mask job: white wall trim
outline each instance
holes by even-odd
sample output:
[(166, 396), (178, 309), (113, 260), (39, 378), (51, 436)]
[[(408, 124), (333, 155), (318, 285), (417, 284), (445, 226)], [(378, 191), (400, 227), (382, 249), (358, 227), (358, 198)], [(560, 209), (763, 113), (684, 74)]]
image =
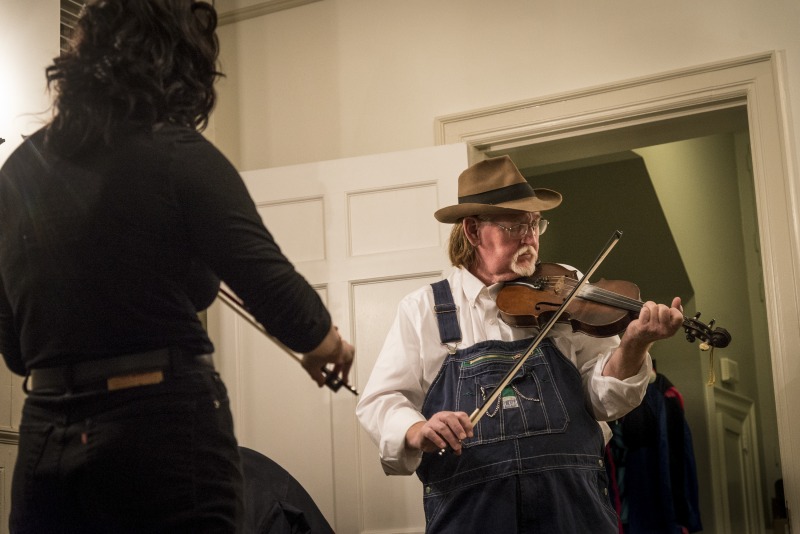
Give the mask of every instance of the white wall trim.
[[(667, 97), (654, 95), (651, 88), (659, 85), (666, 88), (690, 77), (703, 76), (773, 60), (773, 54), (768, 53), (635, 79), (532, 99), (442, 116), (435, 118), (435, 144), (465, 142), (480, 151), (501, 143), (530, 144), (542, 138), (552, 139), (556, 135), (584, 133), (587, 127), (610, 129), (635, 120), (650, 119), (650, 121), (662, 120), (665, 113), (680, 110), (686, 113), (729, 107), (741, 101), (745, 94), (742, 90), (731, 92), (729, 86), (725, 94), (713, 93), (705, 87), (693, 94), (671, 94)], [(603, 100), (602, 106), (587, 113), (574, 113), (574, 102), (588, 99)]]
[(289, 9), (316, 2), (322, 0), (265, 0), (253, 5), (220, 13), (219, 18), (219, 26), (234, 23), (279, 11)]
[(19, 436), (18, 432), (7, 430), (0, 430), (0, 443), (5, 444), (17, 445), (19, 441)]

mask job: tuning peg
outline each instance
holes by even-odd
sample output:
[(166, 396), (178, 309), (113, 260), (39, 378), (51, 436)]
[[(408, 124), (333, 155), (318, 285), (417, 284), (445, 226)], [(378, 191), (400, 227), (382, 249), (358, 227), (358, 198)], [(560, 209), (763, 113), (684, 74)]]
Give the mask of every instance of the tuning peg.
[(721, 348), (727, 347), (731, 341), (731, 336), (727, 330), (720, 327), (716, 327), (711, 335), (711, 342), (714, 347)]

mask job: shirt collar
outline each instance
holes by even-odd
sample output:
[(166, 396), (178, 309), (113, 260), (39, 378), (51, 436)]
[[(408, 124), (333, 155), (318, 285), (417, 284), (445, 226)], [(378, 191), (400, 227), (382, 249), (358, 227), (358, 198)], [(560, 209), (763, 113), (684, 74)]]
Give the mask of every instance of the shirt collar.
[(488, 296), (494, 301), (503, 285), (502, 283), (497, 283), (487, 287), (484, 283), (463, 267), (459, 269), (461, 276), (461, 285), (465, 296), (470, 303), (470, 304), (474, 304), (481, 294), (482, 291), (486, 291)]

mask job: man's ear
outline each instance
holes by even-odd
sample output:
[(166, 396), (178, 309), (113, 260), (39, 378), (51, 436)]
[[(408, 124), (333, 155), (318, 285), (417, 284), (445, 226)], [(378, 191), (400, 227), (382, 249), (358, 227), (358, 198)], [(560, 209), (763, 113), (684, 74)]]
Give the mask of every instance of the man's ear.
[(480, 242), (478, 231), (480, 221), (474, 217), (467, 217), (463, 219), (463, 231), (465, 235), (468, 240), (473, 246), (477, 246)]

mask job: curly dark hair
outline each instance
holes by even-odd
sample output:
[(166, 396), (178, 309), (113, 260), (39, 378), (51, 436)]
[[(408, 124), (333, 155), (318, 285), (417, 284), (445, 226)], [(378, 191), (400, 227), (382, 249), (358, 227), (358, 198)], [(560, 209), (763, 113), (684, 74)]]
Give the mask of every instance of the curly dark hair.
[(47, 128), (47, 141), (58, 151), (72, 153), (100, 141), (110, 144), (119, 130), (134, 127), (150, 129), (157, 123), (167, 122), (204, 130), (216, 100), (214, 81), (223, 74), (217, 70), (219, 43), (216, 35), (217, 17), (214, 7), (206, 2), (191, 0), (94, 0), (85, 5), (74, 32), (70, 48), (46, 69), (48, 89), (55, 90), (54, 116)]

